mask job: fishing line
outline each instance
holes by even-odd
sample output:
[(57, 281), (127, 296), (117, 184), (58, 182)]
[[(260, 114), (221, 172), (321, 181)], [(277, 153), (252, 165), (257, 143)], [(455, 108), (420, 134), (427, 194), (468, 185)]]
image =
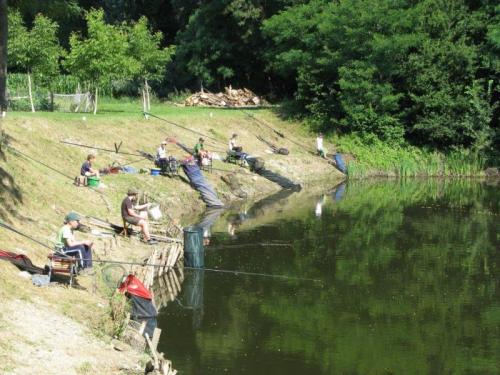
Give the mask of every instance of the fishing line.
[(17, 153), (26, 158), (30, 160), (40, 164), (53, 171), (71, 180), (74, 180), (74, 178), (65, 174), (58, 170), (50, 166), (23, 153), (12, 147), (7, 145), (6, 147), (10, 149), (15, 153)]
[(212, 137), (183, 126), (165, 119), (158, 116), (152, 114), (148, 112), (143, 112), (144, 114), (155, 118), (165, 122), (191, 132), (195, 134), (200, 135), (207, 138), (212, 140), (216, 142), (217, 143), (222, 144), (222, 142), (221, 142), (215, 138)]
[[(322, 280), (316, 279), (302, 278), (284, 275), (277, 275), (262, 273), (250, 272), (235, 270), (231, 270), (207, 268), (183, 266), (184, 269), (195, 270), (202, 270), (211, 272), (232, 274), (236, 275), (257, 276), (263, 277), (284, 279), (288, 280), (303, 281), (322, 282)], [(166, 267), (165, 264), (159, 264), (140, 262), (120, 261), (92, 259), (93, 262), (98, 263), (112, 264), (127, 265), (133, 265), (155, 267)], [(0, 220), (0, 226), (26, 238), (48, 249), (53, 250), (52, 248), (28, 235), (25, 234), (6, 224)], [(86, 259), (83, 258), (79, 261), (90, 261), (91, 259)], [(169, 268), (179, 269), (180, 267), (175, 266)]]
[(29, 239), (34, 242), (42, 246), (51, 250), (53, 250), (54, 249), (45, 244), (28, 235), (25, 234), (6, 224), (0, 219), (0, 227), (2, 227), (15, 233), (19, 235)]
[(112, 153), (127, 155), (134, 156), (142, 156), (141, 154), (131, 153), (108, 149), (97, 147), (81, 144), (64, 141), (61, 140), (60, 143), (66, 144), (70, 145), (75, 146), (97, 150), (104, 151)]
[(266, 127), (275, 133), (282, 138), (286, 139), (308, 152), (313, 153), (310, 149), (299, 143), (295, 141), (288, 136), (286, 136), (282, 133), (276, 130), (269, 125), (263, 121), (259, 119), (252, 114), (240, 109), (241, 111), (253, 120), (259, 124)]

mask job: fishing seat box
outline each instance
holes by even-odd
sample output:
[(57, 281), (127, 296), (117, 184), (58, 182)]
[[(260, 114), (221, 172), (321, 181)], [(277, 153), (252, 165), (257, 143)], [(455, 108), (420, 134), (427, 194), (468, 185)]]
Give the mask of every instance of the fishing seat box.
[(63, 254), (53, 253), (48, 255), (48, 273), (49, 279), (55, 274), (59, 274), (68, 275), (70, 278), (70, 287), (73, 283), (73, 278), (77, 273), (77, 258), (65, 255)]

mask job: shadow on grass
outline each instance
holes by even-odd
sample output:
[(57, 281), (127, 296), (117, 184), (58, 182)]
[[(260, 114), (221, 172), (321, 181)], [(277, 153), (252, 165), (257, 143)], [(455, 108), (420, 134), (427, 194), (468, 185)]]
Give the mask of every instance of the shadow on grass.
[[(10, 174), (0, 164), (0, 219), (7, 221), (11, 216), (17, 217), (19, 216), (16, 209), (19, 204), (23, 202), (23, 196), (20, 188), (16, 183), (13, 176)], [(6, 134), (3, 131), (0, 135), (0, 161), (5, 163), (8, 161), (5, 153), (6, 147), (12, 139)]]

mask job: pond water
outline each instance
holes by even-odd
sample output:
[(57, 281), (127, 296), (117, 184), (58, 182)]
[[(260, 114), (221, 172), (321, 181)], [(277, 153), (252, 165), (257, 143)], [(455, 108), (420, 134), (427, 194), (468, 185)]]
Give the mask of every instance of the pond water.
[(236, 211), (210, 214), (204, 225), (216, 221), (211, 230), (211, 243), (205, 250), (205, 267), (213, 269), (238, 270), (269, 275), (282, 275), (290, 278), (198, 271), (187, 272), (181, 294), (159, 313), (159, 326), (164, 330), (158, 347), (182, 374), (499, 374), (500, 367), (500, 186), (491, 183), (467, 180), (436, 180), (352, 182), (319, 196), (283, 193)]

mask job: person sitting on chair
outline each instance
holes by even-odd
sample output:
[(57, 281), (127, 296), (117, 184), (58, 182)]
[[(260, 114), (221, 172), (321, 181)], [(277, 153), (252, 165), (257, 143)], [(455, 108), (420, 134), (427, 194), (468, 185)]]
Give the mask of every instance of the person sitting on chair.
[(233, 133), (232, 136), (229, 141), (229, 151), (242, 152), (242, 147), (237, 144), (237, 139), (238, 135), (235, 133)]
[(210, 158), (210, 153), (205, 149), (204, 144), (204, 139), (200, 137), (198, 142), (193, 149), (193, 153), (197, 160), (199, 165), (208, 165), (210, 162), (211, 156)]
[(323, 133), (319, 133), (317, 138), (316, 139), (316, 144), (317, 154), (322, 157), (325, 158), (326, 158), (326, 150), (324, 149), (323, 142)]
[(146, 209), (151, 205), (148, 203), (141, 205), (133, 205), (137, 202), (138, 192), (136, 189), (132, 188), (128, 190), (127, 195), (122, 202), (121, 207), (121, 214), (124, 221), (130, 224), (135, 225), (140, 227), (143, 235), (144, 242), (152, 245), (157, 243), (157, 241), (151, 239), (149, 231), (149, 223)]
[(87, 157), (86, 161), (82, 164), (80, 172), (81, 176), (90, 177), (92, 176), (99, 177), (99, 170), (92, 168), (92, 165), (95, 160), (95, 155), (91, 154), (90, 153)]
[(92, 248), (93, 242), (89, 240), (80, 241), (76, 241), (74, 234), (74, 230), (79, 228), (80, 222), (80, 216), (73, 212), (69, 212), (64, 219), (64, 224), (58, 232), (56, 239), (56, 251), (69, 256), (75, 256), (79, 261), (80, 268), (84, 269), (92, 267)]
[(167, 142), (165, 140), (163, 141), (162, 141), (160, 146), (157, 150), (155, 163), (158, 167), (162, 169), (162, 170), (165, 169), (168, 163), (168, 159), (166, 146)]

